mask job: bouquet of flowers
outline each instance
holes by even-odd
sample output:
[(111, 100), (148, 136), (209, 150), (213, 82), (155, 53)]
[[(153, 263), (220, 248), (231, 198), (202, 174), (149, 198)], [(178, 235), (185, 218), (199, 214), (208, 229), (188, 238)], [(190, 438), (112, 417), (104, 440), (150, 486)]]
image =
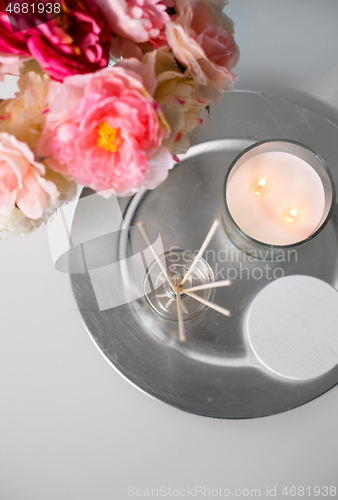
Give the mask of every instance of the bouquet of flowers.
[(103, 193), (113, 188), (118, 196), (130, 196), (143, 187), (153, 189), (165, 180), (178, 155), (189, 149), (188, 133), (202, 121), (200, 117), (202, 110), (221, 99), (223, 91), (232, 89), (236, 77), (231, 71), (238, 62), (239, 52), (233, 36), (233, 23), (223, 12), (225, 0), (75, 0), (58, 3), (12, 3), (8, 0), (0, 0), (0, 78), (9, 73), (18, 75), (19, 91), (14, 99), (3, 100), (0, 106), (0, 238), (12, 233), (22, 234), (30, 232), (42, 224), (60, 204), (73, 198), (78, 184)]

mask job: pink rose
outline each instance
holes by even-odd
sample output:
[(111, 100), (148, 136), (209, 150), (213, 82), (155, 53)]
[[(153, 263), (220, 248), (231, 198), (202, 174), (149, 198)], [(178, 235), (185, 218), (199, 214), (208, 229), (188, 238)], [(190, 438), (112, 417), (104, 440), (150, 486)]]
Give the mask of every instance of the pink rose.
[(166, 33), (169, 44), (180, 63), (186, 67), (196, 83), (196, 92), (203, 100), (217, 102), (222, 98), (222, 90), (229, 90), (233, 88), (233, 83), (238, 79), (231, 71), (237, 64), (239, 57), (239, 51), (233, 37), (233, 26), (229, 18), (216, 9), (211, 5), (200, 0), (189, 2), (189, 0), (176, 0), (175, 7), (179, 14), (175, 22), (169, 22), (166, 26)]
[(95, 0), (105, 16), (112, 32), (118, 35), (138, 43), (142, 43), (147, 42), (151, 39), (159, 36), (161, 30), (169, 20), (169, 16), (166, 12), (167, 7), (162, 0)]
[(93, 74), (72, 76), (65, 79), (64, 83), (51, 82), (49, 89), (49, 103), (50, 111), (37, 148), (39, 155), (52, 157), (65, 167), (59, 169), (60, 173), (72, 176), (76, 182), (100, 191), (114, 188), (119, 195), (125, 196), (135, 193), (143, 186), (153, 189), (168, 176), (168, 171), (174, 164), (169, 152), (161, 145), (163, 139), (169, 135), (168, 126), (152, 96), (156, 86), (155, 76), (146, 65), (135, 59), (120, 62), (113, 68), (104, 69)]
[(36, 59), (41, 66), (52, 78), (61, 81), (67, 76), (74, 74), (92, 72), (107, 66), (111, 41), (110, 31), (101, 14), (92, 4), (90, 0), (82, 0), (66, 14), (49, 21), (46, 11), (42, 14), (33, 14), (31, 10), (26, 14), (22, 14), (17, 20), (19, 29), (25, 30), (13, 33), (10, 26), (7, 13), (4, 9), (4, 4), (0, 2), (2, 9), (0, 13), (0, 51), (30, 56)]
[(38, 219), (42, 217), (44, 210), (50, 209), (55, 207), (58, 201), (59, 193), (54, 183), (44, 178), (45, 168), (41, 163), (36, 162), (33, 153), (26, 144), (18, 140), (13, 135), (3, 132), (0, 135), (0, 216), (6, 216), (13, 212), (16, 204), (25, 216), (34, 219)]

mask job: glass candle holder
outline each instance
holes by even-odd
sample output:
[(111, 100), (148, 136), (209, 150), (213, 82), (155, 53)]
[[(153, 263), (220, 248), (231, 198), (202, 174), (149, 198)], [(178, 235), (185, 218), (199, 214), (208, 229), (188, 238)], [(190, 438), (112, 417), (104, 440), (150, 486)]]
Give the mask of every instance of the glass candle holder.
[(318, 235), (329, 221), (335, 202), (335, 187), (331, 173), (323, 159), (311, 149), (299, 143), (282, 139), (259, 142), (245, 149), (231, 164), (225, 178), (223, 192), (222, 215), (223, 226), (231, 242), (238, 248), (246, 253), (255, 255), (257, 259), (271, 260), (282, 251), (300, 248)]

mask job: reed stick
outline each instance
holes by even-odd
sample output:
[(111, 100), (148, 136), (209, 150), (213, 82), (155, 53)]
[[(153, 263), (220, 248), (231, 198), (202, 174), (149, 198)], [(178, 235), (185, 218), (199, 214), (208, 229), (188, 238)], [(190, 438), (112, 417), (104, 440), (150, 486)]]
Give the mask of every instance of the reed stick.
[(201, 258), (205, 250), (209, 244), (215, 233), (217, 229), (220, 222), (217, 218), (213, 223), (201, 247), (194, 260), (185, 276), (182, 281), (180, 285), (181, 288), (185, 283), (193, 271), (197, 264)]
[(176, 288), (177, 308), (178, 320), (179, 334), (179, 338), (182, 342), (186, 340), (184, 324), (182, 306), (180, 294), (179, 285), (179, 283)]
[(174, 284), (168, 274), (166, 269), (161, 260), (158, 254), (149, 239), (146, 232), (143, 227), (143, 223), (141, 222), (137, 222), (137, 225), (141, 233), (149, 248), (163, 273), (168, 281), (169, 284), (173, 291), (176, 292), (176, 288)]
[(195, 286), (190, 288), (184, 289), (181, 288), (181, 294), (188, 292), (192, 292), (200, 290), (208, 289), (212, 288), (225, 287), (229, 286), (232, 284), (231, 280), (222, 280), (224, 281), (219, 281)]
[(232, 316), (231, 315), (231, 312), (227, 309), (224, 308), (205, 299), (191, 292), (187, 292), (187, 295), (204, 304), (222, 314), (228, 317)]

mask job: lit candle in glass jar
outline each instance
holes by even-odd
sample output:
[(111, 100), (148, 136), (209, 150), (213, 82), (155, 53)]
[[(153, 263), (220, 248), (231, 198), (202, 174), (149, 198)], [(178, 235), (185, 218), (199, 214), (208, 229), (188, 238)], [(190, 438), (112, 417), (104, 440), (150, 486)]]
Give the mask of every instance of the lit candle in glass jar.
[(242, 153), (232, 164), (226, 178), (224, 192), (223, 223), (227, 232), (234, 243), (247, 250), (258, 244), (279, 248), (303, 243), (314, 235), (325, 225), (332, 211), (334, 200), (334, 187), (332, 177), (322, 159), (312, 151), (296, 142), (282, 141), (268, 141), (254, 145)]

